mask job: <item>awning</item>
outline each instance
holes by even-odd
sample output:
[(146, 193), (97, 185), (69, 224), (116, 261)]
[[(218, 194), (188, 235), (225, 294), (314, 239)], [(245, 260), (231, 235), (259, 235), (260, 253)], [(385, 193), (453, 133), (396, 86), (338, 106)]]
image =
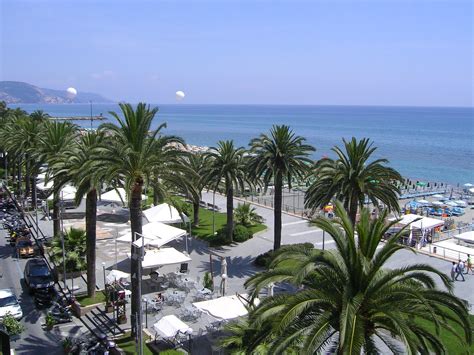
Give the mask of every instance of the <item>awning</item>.
[[(201, 310), (218, 319), (228, 320), (247, 315), (248, 313), (246, 306), (245, 308), (246, 303), (245, 299), (249, 298), (247, 294), (243, 294), (239, 296), (236, 295), (220, 297), (216, 299), (193, 303), (194, 306)], [(254, 300), (254, 305), (258, 305), (260, 301), (259, 302), (259, 298)]]
[(189, 218), (183, 214), (183, 221), (180, 215), (176, 208), (166, 203), (164, 203), (159, 205), (152, 207), (143, 211), (143, 213), (149, 222), (159, 222), (171, 224), (184, 222), (187, 223), (189, 222)]
[[(170, 248), (162, 248), (158, 249), (146, 250), (145, 256), (142, 262), (142, 269), (155, 268), (167, 265), (171, 265), (185, 263), (189, 262), (192, 260), (189, 256), (182, 253), (173, 248), (169, 247)], [(130, 252), (126, 255), (130, 258)]]
[(458, 235), (454, 235), (453, 237), (458, 240), (471, 244), (474, 244), (474, 231), (470, 231), (468, 232), (462, 233)]
[[(412, 229), (421, 229), (426, 230), (438, 227), (444, 225), (444, 221), (435, 218), (423, 217), (418, 215), (412, 214), (408, 214), (402, 217), (402, 219), (397, 223), (404, 226), (410, 224)], [(390, 218), (391, 221), (395, 220), (395, 218)], [(420, 219), (415, 222), (416, 219)]]
[(157, 322), (153, 326), (154, 330), (160, 335), (165, 338), (174, 338), (178, 333), (187, 334), (192, 334), (193, 330), (189, 326), (174, 315), (169, 315), (162, 318)]
[[(186, 230), (181, 229), (158, 222), (154, 222), (146, 224), (142, 227), (142, 233), (145, 237), (143, 244), (148, 245), (159, 247), (168, 243), (182, 236), (186, 235)], [(122, 235), (116, 241), (122, 242), (126, 242), (131, 243), (132, 240), (131, 235), (131, 231), (130, 229), (120, 234)], [(142, 245), (141, 237), (134, 242), (135, 246), (141, 247)]]

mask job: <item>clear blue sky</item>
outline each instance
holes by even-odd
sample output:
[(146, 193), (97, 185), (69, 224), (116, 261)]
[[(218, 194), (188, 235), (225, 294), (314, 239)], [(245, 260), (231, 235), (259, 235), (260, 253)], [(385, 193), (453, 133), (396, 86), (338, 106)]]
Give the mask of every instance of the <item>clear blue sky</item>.
[(425, 1), (421, 0), (323, 1), (226, 1), (188, 1), (184, 0), (148, 1), (1, 0), (1, 49), (0, 80), (18, 80), (49, 88), (61, 89), (73, 86), (79, 90), (96, 92), (113, 99), (135, 102), (142, 100), (154, 103), (173, 103), (175, 90), (183, 90), (186, 94), (185, 103), (320, 104), (462, 106), (473, 106), (473, 17), (472, 0)]

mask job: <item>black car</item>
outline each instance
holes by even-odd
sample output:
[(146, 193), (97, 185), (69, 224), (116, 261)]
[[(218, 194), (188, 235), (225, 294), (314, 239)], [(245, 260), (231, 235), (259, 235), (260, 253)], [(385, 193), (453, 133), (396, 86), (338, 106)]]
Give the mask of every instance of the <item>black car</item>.
[(54, 285), (53, 277), (45, 261), (39, 257), (35, 259), (31, 259), (26, 263), (24, 271), (24, 278), (25, 282), (28, 287), (30, 292), (33, 292), (38, 289), (50, 287)]

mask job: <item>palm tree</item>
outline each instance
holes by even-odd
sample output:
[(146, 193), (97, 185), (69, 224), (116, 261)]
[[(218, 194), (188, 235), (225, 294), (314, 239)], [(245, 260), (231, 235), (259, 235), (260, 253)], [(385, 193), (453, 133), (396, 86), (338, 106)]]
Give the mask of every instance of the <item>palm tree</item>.
[(266, 189), (272, 181), (274, 185), (274, 250), (280, 249), (281, 243), (281, 228), (282, 200), (283, 181), (286, 179), (291, 190), (291, 184), (293, 179), (302, 180), (308, 171), (308, 167), (313, 161), (307, 156), (316, 149), (310, 145), (305, 144), (305, 138), (298, 136), (286, 125), (276, 125), (271, 128), (269, 135), (265, 134), (261, 134), (258, 138), (252, 139), (250, 143), (252, 157), (250, 161), (248, 171), (258, 179), (262, 179)]
[(87, 285), (88, 297), (95, 297), (96, 287), (96, 235), (97, 213), (97, 196), (103, 183), (106, 178), (106, 168), (101, 156), (105, 151), (105, 131), (97, 130), (99, 131), (90, 131), (82, 135), (78, 141), (70, 145), (68, 149), (51, 161), (50, 166), (54, 173), (53, 180), (56, 176), (61, 187), (67, 183), (73, 183), (77, 188), (75, 200), (77, 206), (85, 195), (86, 197), (85, 217), (86, 233)]
[[(150, 126), (159, 108), (152, 108), (144, 103), (139, 103), (134, 110), (131, 104), (123, 103), (119, 104), (123, 118), (115, 112), (109, 112), (117, 121), (118, 125), (106, 123), (100, 127), (106, 130), (110, 138), (104, 157), (107, 161), (107, 176), (111, 179), (119, 180), (126, 187), (129, 197), (130, 216), (132, 241), (137, 240), (136, 235), (142, 234), (142, 216), (141, 197), (144, 186), (147, 186), (155, 171), (155, 166), (161, 162), (156, 152), (157, 146), (157, 137), (166, 124), (162, 124), (152, 131)], [(139, 289), (139, 279), (132, 277), (132, 297), (131, 301), (132, 325), (132, 334), (137, 334), (136, 321), (140, 306)], [(140, 249), (135, 247), (132, 242), (131, 247), (131, 275), (137, 275), (139, 266), (139, 253)]]
[[(331, 235), (335, 242), (336, 249), (323, 251), (302, 245), (285, 248), (278, 252), (272, 262), (269, 270), (251, 277), (246, 284), (254, 298), (260, 290), (271, 283), (286, 282), (303, 288), (293, 294), (282, 294), (265, 298), (250, 316), (250, 325), (259, 332), (255, 336), (270, 343), (272, 354), (283, 353), (287, 346), (298, 347), (305, 353), (327, 352), (340, 354), (381, 353), (377, 346), (383, 342), (394, 354), (400, 352), (393, 339), (404, 344), (408, 353), (446, 353), (446, 349), (439, 336), (441, 331), (449, 333), (463, 344), (472, 342), (471, 328), (467, 302), (460, 300), (452, 294), (453, 285), (447, 275), (426, 264), (405, 265), (399, 268), (383, 268), (395, 253), (408, 247), (396, 243), (404, 229), (397, 233), (382, 245), (381, 240), (386, 233), (397, 221), (386, 223), (387, 209), (376, 219), (372, 220), (368, 209), (362, 209), (360, 222), (354, 226), (339, 200), (334, 208), (338, 219), (333, 221), (323, 218), (318, 218), (315, 225)], [(438, 288), (433, 277), (438, 278), (447, 290)], [(457, 324), (462, 333), (451, 326)], [(263, 325), (260, 331), (256, 325)]]
[(228, 240), (233, 242), (233, 230), (234, 226), (233, 215), (233, 204), (234, 188), (239, 188), (244, 189), (245, 182), (249, 180), (246, 175), (245, 161), (244, 156), (245, 151), (243, 147), (235, 148), (233, 141), (219, 141), (217, 147), (211, 147), (204, 155), (208, 165), (204, 174), (203, 180), (212, 187), (215, 192), (222, 183), (227, 199), (226, 210), (227, 218), (226, 231)]
[(239, 203), (237, 207), (234, 211), (234, 219), (236, 224), (240, 224), (249, 227), (255, 224), (262, 223), (264, 219), (256, 213), (256, 208), (249, 203), (245, 203), (241, 204)]
[[(70, 145), (74, 143), (77, 137), (77, 127), (69, 122), (48, 122), (50, 121), (44, 123), (44, 131), (39, 139), (38, 150), (34, 157), (39, 161), (50, 163), (54, 163), (54, 160), (66, 150)], [(61, 185), (58, 175), (49, 170), (48, 170), (46, 182), (50, 177), (51, 175), (55, 175), (53, 182), (53, 232), (54, 236), (59, 235), (60, 230), (59, 209), (59, 205)]]
[(376, 149), (367, 137), (359, 141), (354, 138), (348, 142), (343, 139), (345, 152), (337, 146), (331, 149), (337, 155), (337, 159), (323, 158), (316, 163), (311, 175), (314, 181), (305, 194), (305, 207), (315, 209), (324, 205), (335, 199), (341, 200), (349, 214), (351, 221), (355, 223), (358, 209), (363, 207), (367, 195), (375, 207), (382, 203), (390, 210), (399, 211), (398, 197), (399, 191), (397, 186), (403, 179), (397, 171), (384, 165), (389, 161), (385, 159), (377, 159), (371, 162), (369, 160)]
[(192, 153), (185, 157), (183, 164), (187, 164), (190, 171), (186, 176), (187, 181), (189, 181), (190, 185), (190, 191), (187, 195), (192, 202), (193, 206), (193, 226), (199, 226), (199, 213), (200, 201), (202, 197), (202, 192), (206, 185), (206, 181), (204, 180), (204, 176), (207, 169), (207, 161), (202, 153), (198, 152), (196, 153)]
[(51, 116), (47, 113), (46, 113), (42, 110), (36, 110), (29, 115), (32, 120), (41, 121), (43, 122), (49, 118)]

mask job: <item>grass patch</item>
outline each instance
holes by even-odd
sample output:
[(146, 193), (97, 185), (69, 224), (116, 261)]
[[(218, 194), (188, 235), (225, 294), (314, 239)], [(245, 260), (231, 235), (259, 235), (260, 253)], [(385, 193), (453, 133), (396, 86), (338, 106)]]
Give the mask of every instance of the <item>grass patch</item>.
[(97, 291), (95, 297), (91, 298), (86, 295), (82, 296), (77, 296), (76, 299), (83, 307), (105, 302), (106, 300), (105, 294), (101, 291)]
[[(442, 328), (439, 335), (443, 343), (447, 349), (447, 354), (474, 354), (474, 343), (469, 347), (465, 344), (461, 344), (457, 338), (450, 333), (445, 331), (444, 332)], [(435, 334), (435, 327), (429, 321), (419, 319), (418, 322), (421, 326)], [(455, 323), (449, 322), (451, 326), (455, 329), (458, 334), (462, 336), (464, 332), (462, 328)], [(474, 315), (469, 315), (470, 319), (473, 329), (474, 327)]]
[[(118, 347), (119, 347), (128, 355), (133, 355), (137, 353), (136, 350), (136, 344), (134, 338), (132, 338), (130, 333), (129, 333), (119, 338), (115, 341)], [(144, 344), (143, 349), (143, 353), (146, 355), (152, 355), (154, 354), (148, 346), (148, 345)], [(143, 339), (145, 339), (147, 335), (143, 334)]]
[[(213, 211), (204, 208), (200, 208), (199, 213), (199, 227), (192, 227), (192, 234), (196, 236), (201, 239), (208, 240), (212, 237), (213, 227)], [(225, 227), (227, 221), (227, 217), (225, 213), (215, 212), (215, 230), (216, 232), (220, 229)], [(266, 229), (266, 225), (262, 224), (257, 224), (249, 228), (252, 233), (253, 234)], [(190, 219), (193, 221), (193, 218)]]

